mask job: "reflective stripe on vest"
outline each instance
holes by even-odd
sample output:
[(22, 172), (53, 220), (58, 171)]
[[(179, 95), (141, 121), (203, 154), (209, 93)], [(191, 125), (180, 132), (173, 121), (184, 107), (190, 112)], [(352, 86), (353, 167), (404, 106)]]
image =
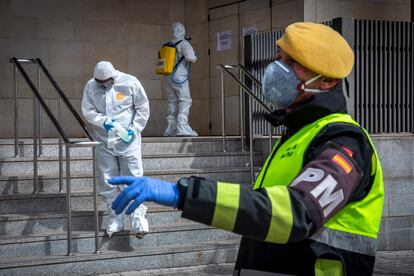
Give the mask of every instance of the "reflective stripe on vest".
[[(317, 135), (329, 124), (341, 123), (354, 125), (360, 127), (348, 114), (331, 114), (303, 127), (285, 142), (269, 157), (259, 175), (254, 186), (254, 189), (270, 187), (280, 185), (285, 186), (289, 186), (294, 179), (298, 176), (303, 167), (303, 161), (308, 147)], [(374, 152), (373, 162), (373, 166), (375, 177), (374, 182), (369, 193), (363, 199), (348, 204), (325, 223), (324, 227), (329, 229), (376, 239), (379, 229), (381, 219), (384, 191), (383, 187), (382, 170), (373, 144), (367, 132), (364, 130)], [(376, 246), (372, 245), (373, 251)]]
[(365, 236), (348, 233), (342, 231), (334, 230), (327, 228), (323, 228), (310, 237), (308, 238), (328, 245), (337, 248), (348, 251), (366, 255), (375, 256), (377, 245), (377, 241), (376, 239)]

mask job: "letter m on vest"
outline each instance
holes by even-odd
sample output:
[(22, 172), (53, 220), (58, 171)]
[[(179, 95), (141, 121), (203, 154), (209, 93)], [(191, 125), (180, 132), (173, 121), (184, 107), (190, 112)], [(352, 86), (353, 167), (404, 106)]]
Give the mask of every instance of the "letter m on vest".
[(337, 185), (337, 181), (329, 174), (325, 179), (312, 190), (311, 193), (318, 200), (319, 204), (324, 210), (324, 216), (326, 217), (340, 204), (344, 197), (342, 189), (340, 189), (333, 193)]

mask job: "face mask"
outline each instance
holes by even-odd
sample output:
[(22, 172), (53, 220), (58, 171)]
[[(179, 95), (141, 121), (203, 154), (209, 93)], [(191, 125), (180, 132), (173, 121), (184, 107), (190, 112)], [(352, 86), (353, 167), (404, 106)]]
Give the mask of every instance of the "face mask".
[(263, 91), (265, 99), (270, 103), (275, 106), (276, 109), (279, 110), (288, 108), (294, 101), (299, 94), (305, 92), (310, 92), (315, 93), (326, 92), (327, 90), (316, 89), (306, 88), (306, 86), (321, 77), (321, 74), (305, 82), (301, 82), (296, 76), (292, 69), (286, 64), (282, 62), (278, 61), (274, 61), (268, 65), (265, 71), (263, 82)]
[(110, 87), (114, 84), (114, 80), (112, 79), (110, 79), (104, 82), (100, 82), (95, 80), (99, 86), (100, 86), (105, 89), (109, 88)]

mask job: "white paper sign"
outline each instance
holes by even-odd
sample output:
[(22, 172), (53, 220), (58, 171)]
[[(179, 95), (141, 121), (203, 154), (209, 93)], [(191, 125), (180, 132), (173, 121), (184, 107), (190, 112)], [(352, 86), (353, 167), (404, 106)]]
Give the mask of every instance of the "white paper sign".
[(257, 26), (252, 26), (248, 27), (243, 27), (242, 32), (243, 32), (243, 36), (244, 36), (252, 34), (256, 34), (257, 32)]
[(224, 32), (220, 32), (216, 33), (217, 39), (217, 51), (221, 51), (228, 50), (232, 48), (232, 32), (230, 31), (226, 31)]

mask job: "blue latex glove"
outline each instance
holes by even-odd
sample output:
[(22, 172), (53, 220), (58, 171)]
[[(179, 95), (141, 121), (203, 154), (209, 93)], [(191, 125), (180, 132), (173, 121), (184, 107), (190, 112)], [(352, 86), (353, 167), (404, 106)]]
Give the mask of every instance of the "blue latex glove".
[(112, 119), (110, 120), (105, 120), (104, 124), (103, 125), (106, 131), (109, 132), (114, 128), (114, 124), (112, 123), (116, 120)]
[[(128, 131), (128, 135), (133, 137), (135, 135), (135, 131), (133, 129), (129, 128)], [(132, 138), (131, 139), (132, 141)]]
[(125, 213), (130, 214), (141, 204), (146, 201), (152, 201), (156, 203), (176, 208), (179, 198), (179, 192), (176, 183), (173, 183), (157, 179), (146, 177), (120, 176), (118, 177), (113, 177), (108, 180), (108, 183), (115, 185), (121, 185), (125, 184), (128, 185), (115, 200), (112, 204), (112, 208), (116, 214), (120, 214), (131, 201), (133, 201), (128, 208)]

